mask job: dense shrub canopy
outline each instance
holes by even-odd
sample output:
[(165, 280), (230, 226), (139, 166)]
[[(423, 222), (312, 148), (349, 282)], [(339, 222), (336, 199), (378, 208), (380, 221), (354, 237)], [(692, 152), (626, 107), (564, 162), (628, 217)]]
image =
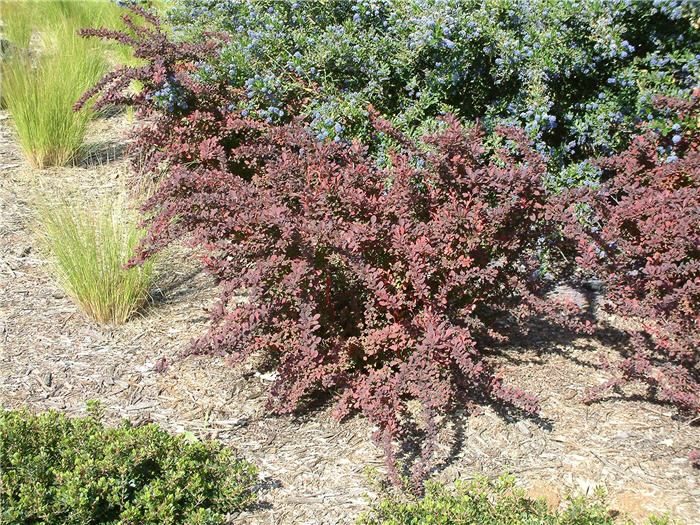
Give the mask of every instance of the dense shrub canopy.
[[(425, 496), (419, 499), (411, 499), (387, 495), (379, 502), (373, 504), (369, 513), (361, 517), (357, 524), (370, 525), (405, 525), (409, 524), (436, 525), (440, 524), (485, 525), (609, 525), (622, 524), (631, 525), (632, 521), (623, 521), (606, 508), (603, 491), (596, 491), (594, 499), (568, 498), (564, 510), (549, 509), (544, 500), (531, 500), (524, 497), (523, 491), (515, 488), (513, 477), (504, 476), (493, 481), (478, 477), (470, 482), (456, 480), (454, 490), (450, 490), (441, 483), (428, 482)], [(667, 517), (651, 517), (645, 523), (649, 525), (667, 525), (671, 523)]]
[[(177, 167), (155, 197), (160, 213), (153, 224), (157, 232), (178, 217), (177, 226), (194, 234), (193, 241), (206, 249), (206, 265), (223, 283), (223, 300), (214, 312), (215, 328), (195, 348), (200, 351), (229, 353), (236, 362), (261, 351), (277, 359), (279, 376), (271, 391), (270, 407), (279, 412), (293, 411), (305, 397), (320, 390), (334, 390), (338, 399), (338, 417), (359, 409), (381, 428), (377, 434), (392, 459), (391, 440), (403, 435), (409, 398), (421, 401), (431, 444), (435, 434), (433, 416), (453, 406), (467, 395), (481, 395), (534, 412), (538, 408), (533, 398), (504, 385), (483, 361), (481, 342), (502, 337), (493, 321), (508, 311), (517, 322), (546, 307), (535, 295), (539, 290), (537, 249), (547, 231), (540, 225), (546, 196), (540, 180), (545, 169), (541, 157), (525, 146), (521, 132), (502, 130), (514, 151), (502, 151), (501, 166), (484, 159), (478, 128), (466, 129), (448, 116), (446, 131), (423, 139), (433, 149), (429, 155), (405, 141), (405, 153), (392, 155), (390, 168), (378, 168), (361, 144), (320, 143), (302, 123), (269, 128), (263, 135), (226, 153), (251, 169), (250, 179), (216, 169)], [(376, 121), (378, 129), (394, 134), (387, 122)], [(257, 123), (241, 121), (235, 126), (257, 128)], [(236, 297), (244, 290), (246, 301)]]
[(236, 458), (231, 450), (214, 441), (202, 442), (183, 436), (172, 436), (152, 424), (136, 428), (127, 424), (109, 430), (103, 427), (98, 409), (93, 407), (89, 417), (70, 419), (56, 412), (35, 415), (24, 411), (1, 411), (0, 416), (0, 461), (2, 465), (1, 514), (3, 523), (24, 524), (159, 524), (223, 524), (226, 513), (242, 510), (255, 500), (251, 490), (257, 478), (255, 467)]
[(516, 125), (525, 129), (538, 151), (550, 157), (552, 183), (567, 186), (597, 177), (596, 170), (585, 160), (624, 148), (636, 124), (653, 117), (652, 96), (659, 94), (687, 96), (700, 76), (700, 29), (697, 24), (697, 3), (690, 0), (510, 0), (350, 0), (277, 2), (269, 0), (180, 0), (170, 14), (175, 31), (184, 39), (202, 38), (204, 30), (225, 30), (232, 38), (215, 59), (202, 65), (203, 74), (222, 77), (247, 93), (238, 107), (261, 119), (278, 122), (283, 118), (285, 93), (302, 80), (319, 84), (324, 88), (308, 97), (309, 123), (319, 138), (365, 136), (372, 132), (365, 115), (369, 103), (401, 130), (414, 136), (435, 131), (437, 117), (448, 112), (468, 121), (478, 118), (489, 131), (498, 125)]

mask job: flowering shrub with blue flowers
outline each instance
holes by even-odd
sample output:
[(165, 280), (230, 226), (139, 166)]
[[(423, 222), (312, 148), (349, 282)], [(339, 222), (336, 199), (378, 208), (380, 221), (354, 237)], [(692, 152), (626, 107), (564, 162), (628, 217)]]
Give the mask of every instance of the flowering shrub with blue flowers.
[(225, 76), (232, 85), (245, 89), (246, 97), (240, 108), (258, 118), (277, 123), (286, 116), (281, 102), (288, 90), (315, 84), (321, 88), (308, 91), (307, 111), (318, 138), (338, 141), (373, 134), (366, 112), (369, 103), (406, 134), (416, 136), (437, 130), (440, 114), (452, 113), (464, 120), (478, 119), (487, 130), (500, 125), (516, 125), (525, 129), (539, 152), (549, 158), (549, 181), (556, 186), (576, 186), (585, 181), (596, 181), (599, 172), (586, 159), (622, 151), (638, 123), (654, 119), (652, 95), (688, 96), (700, 75), (700, 34), (697, 5), (691, 0), (399, 0), (347, 0), (282, 2), (271, 0), (179, 0), (168, 16), (178, 38), (192, 41), (206, 38), (206, 30), (226, 31), (232, 38), (211, 64), (203, 65), (202, 75)]

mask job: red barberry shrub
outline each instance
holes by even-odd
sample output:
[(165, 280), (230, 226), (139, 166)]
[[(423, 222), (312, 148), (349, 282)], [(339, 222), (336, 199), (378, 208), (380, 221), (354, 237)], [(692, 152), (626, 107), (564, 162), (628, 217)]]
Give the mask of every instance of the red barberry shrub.
[(688, 101), (659, 97), (654, 102), (670, 119), (665, 128), (648, 128), (634, 138), (628, 149), (619, 155), (596, 161), (603, 172), (602, 185), (572, 189), (565, 193), (561, 207), (564, 236), (578, 244), (578, 264), (604, 282), (607, 309), (630, 322), (631, 353), (620, 362), (612, 364), (603, 358), (603, 364), (614, 375), (609, 381), (589, 393), (588, 400), (594, 400), (607, 390), (635, 381), (647, 384), (650, 395), (659, 400), (669, 402), (696, 416), (700, 408), (700, 386), (698, 367), (700, 356), (700, 137), (698, 130), (700, 99), (695, 97)]
[[(75, 104), (75, 109), (81, 109), (89, 99), (97, 96), (96, 108), (107, 108), (111, 106), (129, 106), (134, 108), (142, 123), (134, 132), (128, 148), (135, 170), (141, 174), (158, 177), (166, 167), (184, 164), (217, 165), (221, 158), (220, 150), (228, 144), (220, 144), (216, 138), (225, 135), (227, 108), (239, 95), (222, 79), (210, 80), (210, 69), (204, 65), (209, 61), (216, 61), (217, 54), (227, 39), (226, 35), (211, 33), (206, 43), (173, 42), (162, 29), (160, 21), (152, 12), (140, 6), (130, 5), (124, 9), (129, 10), (122, 17), (128, 31), (117, 31), (104, 28), (83, 29), (77, 32), (83, 36), (113, 40), (133, 48), (133, 56), (141, 62), (140, 67), (121, 66), (105, 76)], [(136, 23), (139, 18), (144, 22), (141, 26)]]
[[(336, 392), (338, 418), (359, 410), (379, 427), (374, 437), (384, 446), (392, 473), (396, 473), (392, 440), (405, 437), (409, 399), (418, 400), (423, 408), (426, 442), (415, 476), (419, 480), (430, 457), (437, 432), (435, 416), (469, 399), (485, 398), (536, 413), (536, 400), (518, 389), (506, 386), (484, 361), (483, 344), (489, 339), (502, 339), (493, 320), (508, 313), (518, 322), (546, 309), (535, 274), (540, 264), (534, 254), (538, 239), (547, 233), (541, 223), (546, 198), (539, 180), (545, 168), (540, 157), (523, 144), (520, 131), (501, 130), (518, 145), (518, 153), (502, 153), (502, 167), (483, 159), (478, 128), (466, 129), (449, 116), (445, 132), (423, 140), (432, 154), (405, 141), (405, 152), (393, 155), (390, 168), (379, 168), (361, 144), (320, 143), (302, 121), (267, 129), (260, 135), (226, 152), (227, 160), (245, 164), (249, 178), (221, 168), (174, 166), (145, 209), (155, 214), (149, 223), (151, 233), (143, 254), (186, 233), (205, 251), (204, 264), (222, 283), (222, 299), (212, 311), (213, 329), (194, 345), (193, 352), (225, 354), (235, 363), (261, 351), (276, 358), (279, 376), (271, 388), (269, 406), (277, 413), (293, 412), (305, 398), (326, 390)], [(231, 128), (258, 131), (260, 124), (240, 119)], [(386, 122), (377, 121), (378, 128), (391, 132)]]
[[(149, 232), (134, 263), (182, 237), (200, 249), (205, 267), (221, 281), (221, 299), (211, 311), (212, 329), (193, 345), (192, 352), (221, 354), (235, 364), (260, 353), (275, 361), (278, 375), (270, 390), (269, 409), (288, 414), (314, 395), (332, 393), (338, 419), (359, 411), (377, 427), (374, 438), (384, 448), (390, 472), (398, 481), (399, 442), (410, 438), (413, 400), (422, 408), (423, 449), (413, 471), (415, 483), (424, 477), (438, 434), (438, 415), (478, 399), (535, 414), (538, 402), (520, 389), (506, 385), (487, 361), (485, 344), (506, 338), (506, 330), (542, 313), (567, 319), (570, 309), (545, 301), (537, 249), (553, 233), (543, 219), (549, 199), (541, 183), (546, 164), (529, 146), (521, 130), (499, 129), (504, 146), (500, 151), (485, 153), (479, 127), (463, 127), (454, 117), (445, 116), (443, 131), (415, 142), (399, 134), (389, 123), (370, 115), (378, 134), (388, 135), (399, 145), (387, 164), (379, 164), (361, 142), (321, 142), (300, 115), (278, 124), (256, 121), (235, 108), (238, 94), (214, 76), (202, 81), (192, 74), (216, 47), (212, 45), (197, 47), (167, 42), (156, 29), (132, 28), (137, 56), (148, 62), (140, 67), (119, 69), (85, 96), (103, 93), (97, 104), (136, 104), (148, 123), (137, 131), (132, 153), (148, 157), (146, 178), (168, 166), (144, 209)], [(167, 106), (156, 100), (165, 83), (177, 86), (177, 97)], [(134, 77), (146, 86), (138, 96), (124, 91)], [(107, 37), (117, 36), (101, 30), (85, 34)]]

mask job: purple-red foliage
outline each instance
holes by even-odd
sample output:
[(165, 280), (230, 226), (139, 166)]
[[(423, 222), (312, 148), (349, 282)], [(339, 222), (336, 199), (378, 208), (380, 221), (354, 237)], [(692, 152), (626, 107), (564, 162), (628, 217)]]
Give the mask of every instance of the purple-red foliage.
[(688, 101), (659, 97), (654, 102), (679, 122), (665, 134), (649, 129), (635, 137), (628, 149), (619, 155), (596, 161), (604, 171), (604, 181), (600, 188), (586, 187), (569, 190), (564, 196), (561, 216), (565, 236), (578, 243), (578, 264), (604, 282), (606, 291), (606, 305), (614, 313), (626, 319), (636, 327), (629, 330), (633, 350), (630, 356), (615, 365), (603, 360), (603, 365), (615, 375), (608, 382), (590, 393), (588, 400), (593, 400), (610, 388), (615, 388), (632, 381), (642, 381), (657, 399), (670, 402), (696, 416), (700, 408), (700, 383), (697, 378), (700, 355), (700, 136), (698, 129), (700, 100), (697, 96)]
[[(525, 145), (521, 131), (500, 131), (520, 146), (517, 154), (502, 152), (503, 168), (485, 159), (480, 144), (481, 130), (465, 128), (448, 116), (444, 133), (423, 139), (433, 153), (404, 141), (405, 152), (393, 155), (390, 168), (379, 168), (361, 144), (320, 143), (301, 121), (260, 131), (260, 123), (233, 119), (231, 129), (240, 136), (244, 129), (251, 139), (225, 152), (227, 165), (242, 163), (249, 177), (219, 167), (175, 165), (145, 208), (155, 214), (149, 223), (151, 233), (143, 254), (186, 233), (205, 253), (204, 264), (222, 283), (222, 300), (212, 312), (213, 329), (195, 345), (194, 352), (226, 354), (236, 363), (262, 351), (278, 362), (278, 378), (271, 388), (269, 406), (277, 413), (293, 412), (306, 397), (325, 390), (336, 393), (338, 418), (359, 410), (379, 428), (374, 437), (384, 446), (391, 469), (395, 473), (393, 440), (403, 438), (409, 416), (408, 400), (417, 400), (422, 407), (427, 437), (415, 479), (421, 478), (437, 434), (435, 416), (465, 402), (468, 397), (483, 397), (536, 413), (538, 406), (533, 397), (504, 384), (485, 362), (482, 344), (487, 339), (502, 339), (493, 322), (500, 314), (510, 313), (516, 322), (546, 310), (546, 303), (538, 298), (540, 283), (533, 277), (540, 266), (534, 254), (538, 239), (547, 233), (541, 225), (546, 200), (540, 181), (545, 168), (540, 157)], [(393, 133), (387, 123), (377, 120), (377, 128)]]
[[(206, 42), (191, 43), (187, 42), (174, 43), (162, 29), (158, 17), (144, 7), (131, 5), (124, 8), (132, 12), (122, 15), (127, 31), (117, 31), (105, 28), (78, 30), (82, 36), (110, 39), (133, 48), (133, 56), (141, 62), (140, 66), (120, 66), (105, 76), (74, 105), (78, 110), (95, 97), (95, 108), (100, 109), (112, 106), (132, 106), (145, 123), (133, 132), (134, 141), (129, 144), (129, 152), (137, 173), (158, 176), (165, 166), (189, 163), (216, 162), (220, 146), (216, 139), (224, 133), (222, 129), (226, 127), (225, 108), (239, 95), (225, 82), (201, 82), (197, 77), (198, 64), (214, 58), (228, 37), (222, 34), (212, 33)], [(177, 97), (170, 110), (163, 107), (164, 88)], [(134, 21), (143, 18), (142, 26)], [(130, 89), (136, 85), (141, 85), (138, 90)]]
[[(422, 419), (425, 439), (414, 473), (415, 483), (425, 474), (436, 441), (438, 416), (478, 398), (535, 413), (538, 401), (518, 388), (506, 385), (485, 359), (484, 342), (506, 338), (496, 321), (508, 315), (512, 326), (540, 313), (566, 318), (572, 310), (543, 300), (537, 244), (552, 233), (543, 221), (548, 199), (541, 182), (546, 165), (519, 130), (500, 129), (505, 146), (495, 157), (484, 153), (480, 128), (464, 128), (453, 116), (444, 117), (444, 130), (415, 143), (400, 135), (389, 123), (371, 115), (378, 133), (391, 134), (400, 146), (386, 167), (379, 166), (361, 143), (320, 143), (299, 116), (282, 125), (260, 123), (235, 110), (238, 94), (224, 80), (201, 82), (192, 74), (196, 63), (216, 52), (216, 44), (194, 45), (169, 43), (152, 19), (151, 28), (131, 27), (136, 54), (146, 65), (116, 70), (83, 98), (102, 93), (96, 105), (131, 104), (139, 108), (147, 123), (137, 131), (132, 151), (145, 177), (158, 178), (157, 188), (144, 207), (148, 232), (137, 262), (183, 236), (200, 249), (205, 267), (221, 281), (221, 299), (211, 311), (212, 331), (194, 344), (192, 352), (222, 354), (236, 364), (259, 352), (275, 359), (278, 375), (270, 390), (269, 409), (286, 414), (319, 392), (333, 393), (338, 419), (360, 411), (377, 427), (374, 438), (383, 446), (392, 475), (397, 480), (397, 442), (407, 438), (413, 415)], [(166, 82), (177, 84), (187, 104), (167, 112), (152, 99)], [(125, 36), (104, 30), (85, 31), (85, 35), (127, 40)], [(141, 81), (145, 88), (137, 95), (126, 92), (132, 78)], [(423, 409), (414, 414), (411, 400)]]
[(689, 458), (693, 467), (698, 468), (700, 468), (700, 451), (698, 450), (694, 450), (696, 451), (691, 451)]

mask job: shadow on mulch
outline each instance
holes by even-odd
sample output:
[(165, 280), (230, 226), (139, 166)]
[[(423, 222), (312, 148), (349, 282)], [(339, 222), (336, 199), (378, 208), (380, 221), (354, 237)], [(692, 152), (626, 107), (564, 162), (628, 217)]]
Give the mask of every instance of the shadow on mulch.
[(104, 142), (86, 144), (83, 149), (80, 162), (76, 165), (87, 169), (100, 166), (123, 159), (126, 151), (126, 144), (114, 141), (106, 141)]

